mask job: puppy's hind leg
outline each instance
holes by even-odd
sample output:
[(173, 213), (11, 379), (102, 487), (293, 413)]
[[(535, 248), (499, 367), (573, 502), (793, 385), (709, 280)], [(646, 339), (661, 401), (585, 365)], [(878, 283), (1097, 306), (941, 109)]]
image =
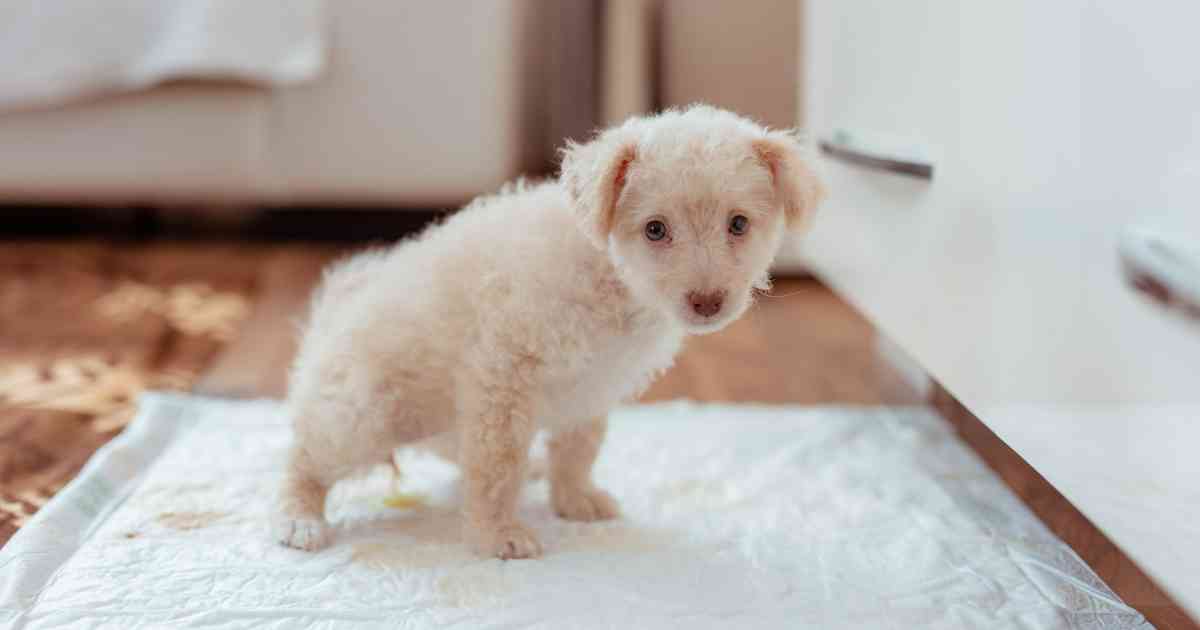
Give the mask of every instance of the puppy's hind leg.
[(331, 531), (324, 515), (325, 498), (328, 492), (328, 485), (319, 480), (313, 473), (313, 465), (310, 457), (299, 444), (292, 447), (272, 523), (272, 535), (277, 541), (286, 546), (308, 551), (314, 551), (325, 547), (330, 543)]

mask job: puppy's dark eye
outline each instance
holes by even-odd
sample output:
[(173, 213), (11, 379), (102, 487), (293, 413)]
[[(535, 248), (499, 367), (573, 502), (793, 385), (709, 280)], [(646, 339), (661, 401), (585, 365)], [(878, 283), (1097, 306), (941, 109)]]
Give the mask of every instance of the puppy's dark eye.
[(652, 220), (647, 223), (645, 227), (645, 234), (647, 239), (651, 241), (659, 241), (663, 239), (667, 236), (668, 232), (666, 224), (659, 220)]
[(734, 235), (740, 236), (745, 234), (749, 226), (749, 222), (748, 218), (742, 215), (736, 215), (730, 219), (729, 228), (729, 232)]

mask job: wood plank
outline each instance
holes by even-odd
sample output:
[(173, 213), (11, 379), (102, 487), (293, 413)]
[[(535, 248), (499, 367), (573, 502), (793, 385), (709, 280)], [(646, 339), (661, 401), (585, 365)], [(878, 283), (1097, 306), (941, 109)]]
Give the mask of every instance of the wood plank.
[(752, 402), (782, 404), (921, 404), (920, 394), (879, 351), (880, 338), (869, 322), (813, 278), (792, 278), (778, 281), (769, 295), (760, 297), (743, 318), (716, 334), (689, 338), (675, 365), (642, 398), (647, 401), (687, 398), (699, 401)]
[[(921, 397), (876, 353), (877, 336), (870, 324), (813, 278), (780, 280), (769, 296), (761, 297), (744, 317), (719, 333), (689, 339), (676, 363), (642, 399), (648, 401), (683, 398), (704, 401), (816, 404), (915, 404)], [(282, 396), (286, 389), (286, 372), (296, 345), (295, 323), (302, 315), (322, 267), (343, 251), (337, 248), (291, 246), (269, 254), (261, 267), (258, 302), (236, 341), (217, 359), (195, 390), (207, 394), (242, 397)]]
[(233, 397), (282, 397), (286, 390), (287, 371), (296, 347), (299, 320), (303, 316), (312, 290), (325, 266), (342, 252), (341, 248), (333, 246), (275, 246), (266, 253), (260, 266), (258, 285), (258, 299), (248, 320), (240, 329), (237, 340), (219, 356), (195, 387), (197, 393)]

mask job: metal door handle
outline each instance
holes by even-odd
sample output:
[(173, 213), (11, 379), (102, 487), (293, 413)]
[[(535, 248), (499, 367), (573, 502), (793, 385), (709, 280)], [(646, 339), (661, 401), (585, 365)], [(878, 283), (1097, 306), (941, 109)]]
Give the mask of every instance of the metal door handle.
[(826, 154), (845, 161), (875, 169), (888, 171), (925, 179), (933, 179), (933, 165), (931, 160), (916, 152), (888, 145), (877, 138), (871, 138), (869, 134), (855, 133), (840, 129), (819, 142), (820, 149)]
[(1175, 308), (1193, 318), (1200, 319), (1200, 248), (1188, 247), (1175, 238), (1152, 230), (1132, 228), (1123, 233), (1119, 242), (1119, 254), (1127, 281), (1132, 286), (1164, 306)]

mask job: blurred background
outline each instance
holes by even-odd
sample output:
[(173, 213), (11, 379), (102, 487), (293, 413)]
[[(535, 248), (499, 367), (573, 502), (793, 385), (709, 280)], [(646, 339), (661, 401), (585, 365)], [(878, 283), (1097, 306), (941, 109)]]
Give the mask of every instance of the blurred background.
[(941, 411), (1025, 503), (1121, 596), (1162, 628), (1196, 628), (1185, 611), (1200, 611), (1200, 557), (1199, 530), (1200, 398), (1200, 82), (1194, 32), (1200, 4), (1102, 1), (963, 3), (952, 0), (457, 0), (385, 2), (362, 0), (41, 0), (0, 0), (0, 544), (30, 518), (132, 415), (140, 391), (177, 388), (224, 396), (280, 396), (308, 294), (327, 262), (363, 244), (392, 241), (519, 176), (554, 176), (559, 146), (628, 117), (704, 100), (775, 127), (805, 129), (831, 194), (805, 239), (788, 245), (778, 261), (776, 292), (730, 329), (694, 341), (647, 398), (817, 405), (929, 405)]
[[(455, 207), (520, 175), (553, 175), (562, 143), (632, 115), (703, 101), (734, 109), (778, 128), (800, 124), (799, 94), (800, 6), (795, 0), (756, 0), (744, 3), (632, 0), (387, 2), (301, 2), (191, 3), (117, 2), (98, 7), (78, 2), (0, 4), (0, 154), (0, 202), (11, 205), (9, 221), (24, 220), (26, 230), (63, 229), (46, 224), (54, 206), (103, 206), (103, 220), (136, 219), (135, 228), (205, 222), (253, 230), (274, 219), (275, 230), (295, 232), (323, 218), (315, 236), (382, 237), (411, 228), (412, 221), (367, 210), (436, 211)], [(90, 23), (106, 26), (81, 36), (80, 28)], [(358, 211), (327, 215), (332, 207)]]

